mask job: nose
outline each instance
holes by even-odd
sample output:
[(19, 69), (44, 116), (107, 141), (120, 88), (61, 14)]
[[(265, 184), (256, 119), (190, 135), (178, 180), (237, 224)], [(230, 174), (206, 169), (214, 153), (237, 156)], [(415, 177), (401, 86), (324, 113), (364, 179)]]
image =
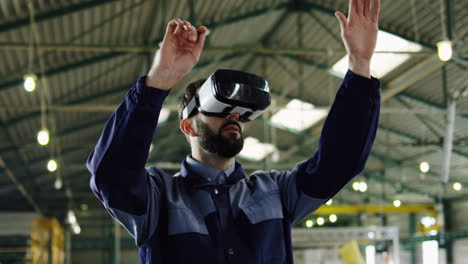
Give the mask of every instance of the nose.
[(226, 118), (230, 120), (233, 120), (238, 121), (240, 116), (240, 114), (238, 113), (230, 113)]

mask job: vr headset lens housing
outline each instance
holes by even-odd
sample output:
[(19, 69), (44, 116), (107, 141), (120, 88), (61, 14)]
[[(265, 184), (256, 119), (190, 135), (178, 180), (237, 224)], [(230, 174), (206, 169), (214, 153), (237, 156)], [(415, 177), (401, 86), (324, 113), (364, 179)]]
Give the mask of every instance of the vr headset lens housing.
[(239, 71), (224, 69), (220, 69), (214, 73), (207, 79), (198, 92), (184, 109), (182, 115), (184, 119), (192, 116), (198, 111), (206, 115), (213, 116), (225, 116), (231, 113), (240, 113), (240, 121), (245, 122), (251, 121), (261, 114), (271, 103), (269, 88), (267, 81), (260, 77), (249, 73)]

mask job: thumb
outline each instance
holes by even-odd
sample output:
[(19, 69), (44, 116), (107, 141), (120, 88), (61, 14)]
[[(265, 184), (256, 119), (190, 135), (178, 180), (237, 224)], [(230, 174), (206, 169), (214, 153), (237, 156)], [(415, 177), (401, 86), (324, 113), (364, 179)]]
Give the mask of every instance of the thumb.
[(198, 38), (198, 42), (202, 44), (203, 44), (204, 41), (206, 37), (209, 32), (209, 30), (204, 26), (200, 26), (197, 30), (198, 34), (199, 34)]
[(198, 35), (197, 43), (196, 45), (198, 50), (201, 51), (203, 49), (204, 43), (206, 37), (209, 32), (209, 31), (205, 26), (201, 26), (197, 29)]
[(344, 32), (344, 31), (346, 27), (346, 16), (342, 13), (338, 11), (337, 12), (336, 10), (335, 15), (338, 20), (340, 24), (341, 31)]

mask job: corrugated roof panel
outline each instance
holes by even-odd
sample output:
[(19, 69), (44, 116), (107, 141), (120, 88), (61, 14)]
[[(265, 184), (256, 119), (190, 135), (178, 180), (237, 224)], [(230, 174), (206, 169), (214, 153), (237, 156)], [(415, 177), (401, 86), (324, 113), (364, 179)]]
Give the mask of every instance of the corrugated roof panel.
[[(219, 27), (214, 30), (213, 34), (209, 35), (210, 40), (210, 44), (216, 46), (230, 46), (235, 47), (236, 45), (240, 46), (245, 45), (250, 43), (254, 43), (258, 42), (265, 33), (270, 29), (271, 25), (278, 17), (282, 13), (279, 11), (272, 11), (260, 16), (243, 20), (243, 21)], [(253, 25), (255, 25), (256, 30), (252, 32), (251, 27)]]

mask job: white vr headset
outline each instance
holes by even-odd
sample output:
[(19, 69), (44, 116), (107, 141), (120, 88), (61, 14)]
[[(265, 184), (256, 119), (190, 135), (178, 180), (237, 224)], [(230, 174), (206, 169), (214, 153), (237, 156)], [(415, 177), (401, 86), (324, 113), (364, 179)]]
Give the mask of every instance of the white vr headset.
[(197, 113), (197, 111), (209, 116), (213, 116), (224, 117), (232, 113), (240, 113), (239, 121), (243, 122), (247, 122), (254, 119), (264, 112), (271, 102), (268, 83), (265, 79), (250, 73), (227, 69), (220, 69), (215, 72), (207, 79), (182, 112), (182, 119), (191, 117)]

